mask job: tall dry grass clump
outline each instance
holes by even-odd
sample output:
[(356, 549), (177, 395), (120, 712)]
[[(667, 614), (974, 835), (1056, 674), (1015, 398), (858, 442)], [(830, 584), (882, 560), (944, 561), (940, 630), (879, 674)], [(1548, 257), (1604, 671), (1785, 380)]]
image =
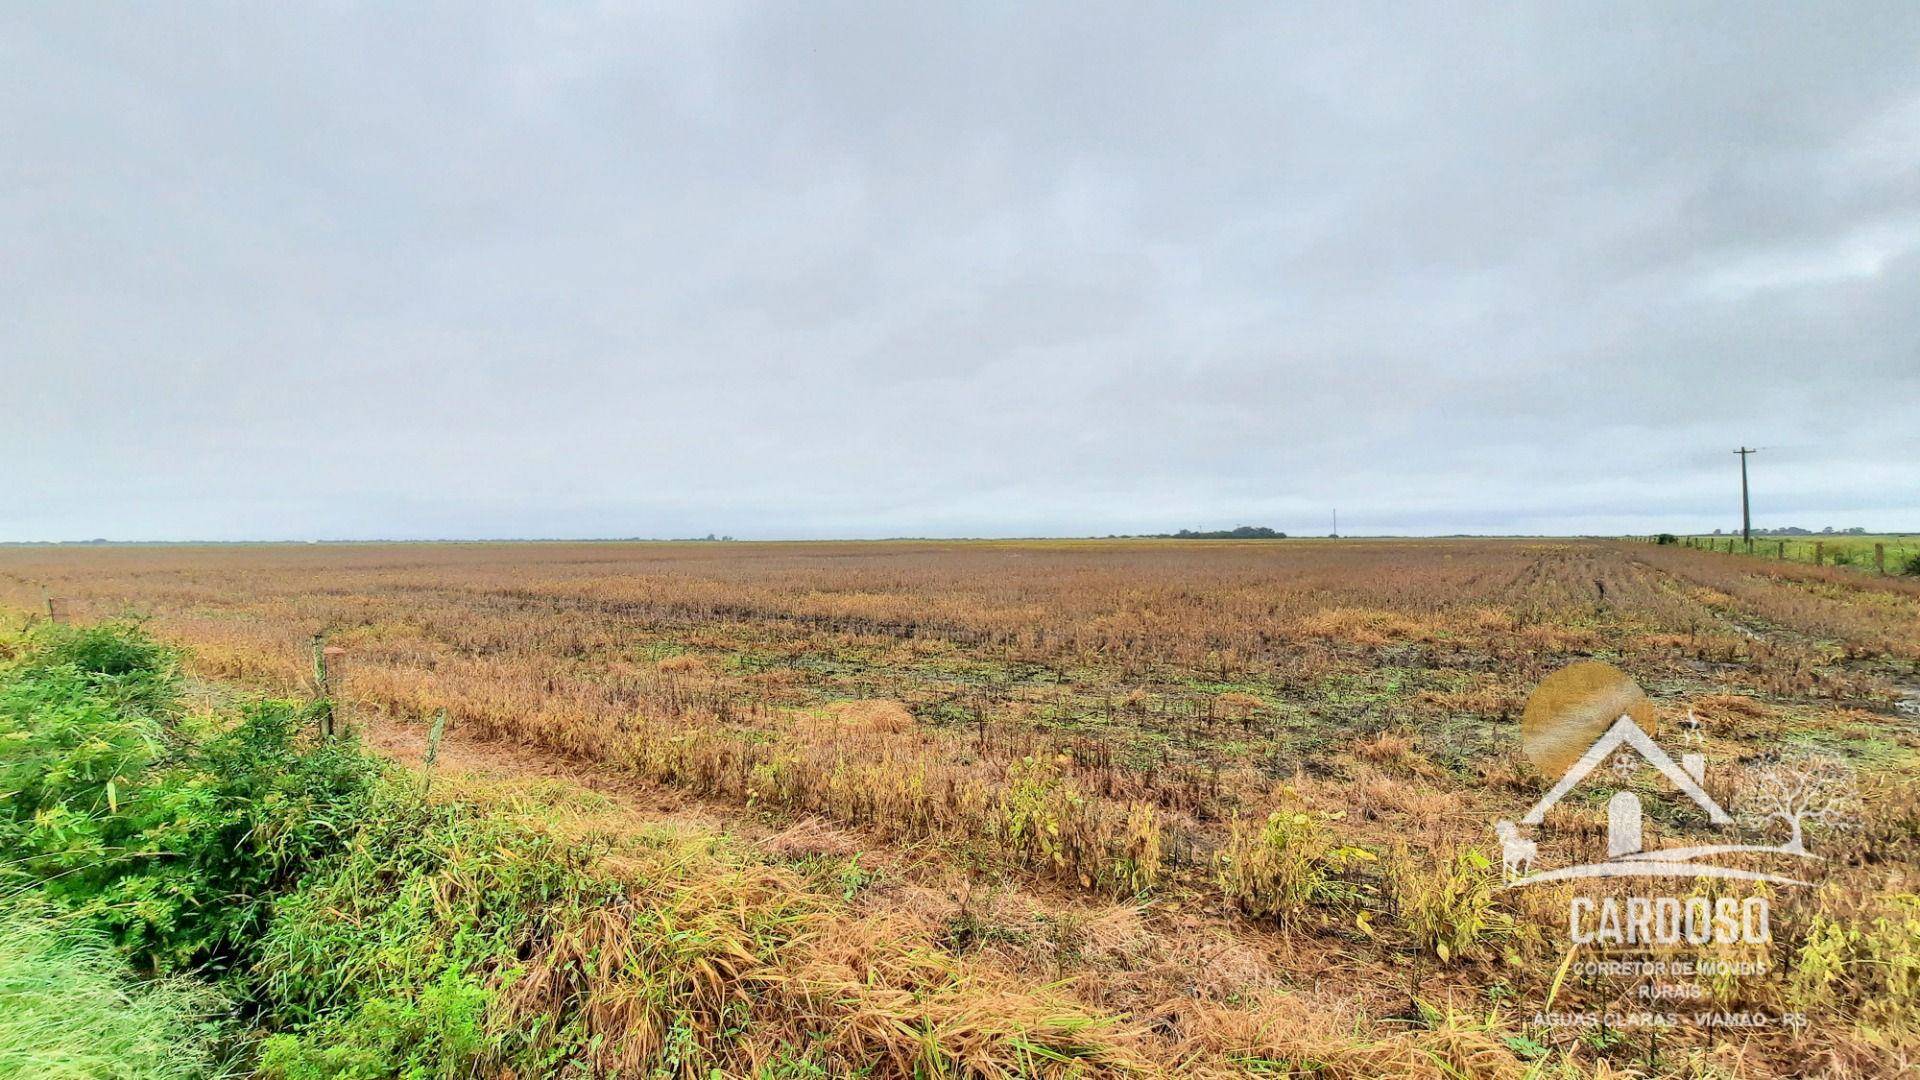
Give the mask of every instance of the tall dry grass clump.
[[(580, 864), (552, 907), (517, 948), (524, 960), (496, 971), (486, 1024), (521, 1061), (564, 1052), (585, 1063), (589, 1076), (840, 1075), (1006, 1078), (1145, 1074), (1153, 1071), (1138, 1034), (1054, 991), (1024, 985), (1007, 974), (957, 959), (904, 916), (848, 913), (844, 898), (712, 836), (654, 832), (599, 842), (600, 853)], [(495, 808), (496, 827), (545, 833), (548, 816), (567, 811), (551, 801), (499, 803), (469, 785), (457, 797)], [(487, 875), (444, 874), (435, 890), (440, 905), (456, 912), (498, 890), (497, 871)], [(568, 849), (594, 851), (596, 843), (574, 835)]]
[(1384, 1021), (1356, 1014), (1352, 1009), (1315, 1001), (1303, 994), (1268, 993), (1244, 1010), (1220, 1004), (1200, 1004), (1184, 1017), (1182, 1051), (1203, 1064), (1193, 1071), (1196, 1076), (1256, 1076), (1372, 1080), (1389, 1077), (1419, 1080), (1533, 1080), (1548, 1077), (1616, 1076), (1602, 1064), (1597, 1070), (1567, 1061), (1528, 1061), (1518, 1054), (1498, 1022), (1449, 1006), (1422, 1006), (1418, 1021)]

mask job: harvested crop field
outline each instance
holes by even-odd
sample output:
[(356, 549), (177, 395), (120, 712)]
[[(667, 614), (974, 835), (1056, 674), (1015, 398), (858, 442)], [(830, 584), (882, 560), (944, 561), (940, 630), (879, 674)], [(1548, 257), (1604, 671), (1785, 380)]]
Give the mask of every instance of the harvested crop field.
[[(448, 713), (442, 766), (503, 780), (590, 786), (614, 808), (602, 816), (737, 839), (846, 901), (831, 931), (860, 965), (938, 950), (1004, 1003), (999, 1012), (1069, 1007), (1098, 1021), (1098, 1052), (1034, 1072), (1375, 1075), (1876, 1075), (1910, 1066), (1920, 1045), (1920, 796), (1920, 580), (1626, 541), (1467, 540), (1155, 541), (0, 547), (0, 603), (23, 615), (55, 604), (76, 621), (133, 616), (184, 649), (207, 693), (312, 693), (315, 637), (323, 634), (340, 714), (375, 747), (415, 762), (435, 714)], [(1551, 786), (1520, 753), (1519, 721), (1532, 687), (1563, 666), (1591, 658), (1617, 665), (1652, 698), (1663, 736), (1692, 714), (1716, 794), (1735, 800), (1738, 768), (1812, 750), (1846, 761), (1862, 795), (1859, 819), (1810, 835), (1826, 859), (1812, 885), (1777, 892), (1765, 976), (1719, 982), (1681, 1011), (1804, 1016), (1800, 1026), (1554, 1027), (1540, 1013), (1645, 1010), (1638, 983), (1586, 973), (1569, 941), (1564, 889), (1503, 889), (1494, 821), (1516, 818)], [(1572, 801), (1556, 811), (1563, 832), (1600, 847), (1601, 803)], [(970, 1046), (969, 1019), (925, 1037)], [(1656, 803), (1649, 830), (1686, 828)]]

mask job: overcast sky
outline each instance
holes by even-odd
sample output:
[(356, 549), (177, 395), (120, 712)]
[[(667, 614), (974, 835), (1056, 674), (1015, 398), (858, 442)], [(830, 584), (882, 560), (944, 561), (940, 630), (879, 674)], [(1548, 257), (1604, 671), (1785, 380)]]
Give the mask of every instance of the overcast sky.
[(1737, 445), (1752, 445), (1755, 523), (1920, 530), (1920, 12), (1914, 3), (1534, 6), (821, 4), (678, 6), (5, 4), (0, 30), (0, 539), (1007, 535), (1128, 533), (1251, 523), (1323, 534), (1334, 506), (1347, 532), (1636, 532), (1739, 527)]

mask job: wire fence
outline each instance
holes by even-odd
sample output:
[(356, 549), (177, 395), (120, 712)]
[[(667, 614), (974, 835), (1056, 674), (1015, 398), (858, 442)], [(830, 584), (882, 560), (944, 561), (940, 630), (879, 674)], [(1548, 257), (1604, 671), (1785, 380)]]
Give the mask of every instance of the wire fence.
[[(1819, 565), (1847, 566), (1878, 573), (1920, 575), (1920, 535), (1877, 535), (1821, 534), (1809, 536), (1754, 536), (1750, 544), (1739, 536), (1697, 535), (1670, 537), (1671, 542), (1694, 549)], [(1649, 537), (1652, 542), (1660, 542), (1661, 537)]]

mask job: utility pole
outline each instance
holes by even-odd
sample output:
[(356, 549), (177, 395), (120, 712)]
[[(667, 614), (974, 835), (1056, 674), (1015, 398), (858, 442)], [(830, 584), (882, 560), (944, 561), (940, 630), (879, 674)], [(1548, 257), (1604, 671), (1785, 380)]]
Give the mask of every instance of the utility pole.
[(1752, 547), (1750, 507), (1748, 488), (1748, 478), (1747, 457), (1757, 450), (1743, 447), (1734, 452), (1740, 456), (1742, 491), (1743, 536), (1746, 548), (1751, 553)]
[(1339, 534), (1338, 529), (1338, 525), (1337, 506), (1332, 511), (1332, 530), (1330, 534), (1332, 538), (1338, 538)]

